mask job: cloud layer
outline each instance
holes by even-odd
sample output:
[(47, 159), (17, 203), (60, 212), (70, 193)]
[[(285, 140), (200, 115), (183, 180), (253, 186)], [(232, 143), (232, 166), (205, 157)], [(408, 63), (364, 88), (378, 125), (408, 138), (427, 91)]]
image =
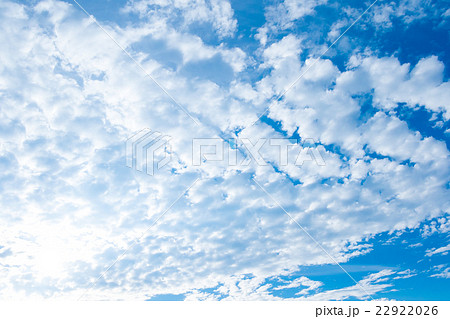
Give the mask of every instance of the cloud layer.
[[(78, 298), (81, 294), (94, 299), (147, 299), (159, 294), (184, 294), (190, 299), (228, 298), (233, 299), (277, 299), (271, 291), (302, 287), (296, 298), (327, 299), (368, 298), (356, 284), (336, 290), (321, 291), (322, 283), (303, 276), (276, 286), (266, 282), (297, 271), (300, 266), (331, 264), (330, 258), (283, 212), (278, 203), (292, 216), (340, 263), (372, 250), (367, 240), (380, 233), (415, 228), (428, 219), (439, 218), (449, 213), (449, 153), (445, 142), (412, 129), (396, 112), (399, 104), (414, 112), (420, 106), (437, 118), (435, 125), (445, 126), (450, 116), (450, 88), (445, 76), (445, 64), (436, 54), (424, 57), (414, 64), (402, 62), (395, 56), (379, 56), (370, 50), (350, 52), (344, 69), (329, 56), (316, 60), (322, 46), (296, 33), (275, 38), (269, 33), (287, 29), (294, 21), (316, 14), (315, 8), (325, 5), (325, 1), (306, 1), (300, 6), (289, 0), (266, 8), (266, 23), (254, 33), (260, 44), (253, 53), (221, 39), (236, 37), (239, 23), (229, 1), (128, 1), (121, 14), (137, 14), (137, 19), (125, 26), (101, 21), (105, 30), (133, 56), (134, 62), (78, 7), (63, 1), (43, 1), (29, 5), (1, 0), (1, 42), (8, 45), (0, 47), (0, 181), (1, 195), (0, 298)], [(310, 161), (301, 166), (237, 165), (210, 162), (192, 167), (192, 138), (248, 138), (254, 142), (263, 138), (285, 138), (294, 136), (302, 140), (313, 139), (326, 164), (321, 167)], [(172, 162), (152, 177), (125, 167), (125, 140), (145, 126), (171, 136)], [(370, 274), (358, 282), (371, 294), (390, 288), (392, 279), (405, 273), (388, 269)], [(92, 288), (88, 287), (181, 195), (181, 199)], [(379, 4), (370, 18), (389, 27), (388, 20), (399, 13)], [(220, 42), (208, 41), (193, 29), (197, 24), (213, 32)], [(277, 161), (277, 154), (265, 147), (260, 151), (271, 164)], [(135, 64), (136, 60), (169, 93), (170, 97)], [(171, 99), (172, 97), (202, 124), (192, 121)], [(428, 250), (428, 257), (448, 251), (448, 246)], [(271, 101), (297, 80), (282, 99)], [(271, 105), (263, 120), (252, 123)], [(442, 268), (441, 277), (448, 277), (448, 268)], [(273, 21), (274, 12), (279, 12), (280, 21)], [(204, 293), (207, 288), (217, 289), (216, 293)], [(274, 198), (267, 196), (259, 184)], [(193, 187), (183, 193), (197, 179)]]

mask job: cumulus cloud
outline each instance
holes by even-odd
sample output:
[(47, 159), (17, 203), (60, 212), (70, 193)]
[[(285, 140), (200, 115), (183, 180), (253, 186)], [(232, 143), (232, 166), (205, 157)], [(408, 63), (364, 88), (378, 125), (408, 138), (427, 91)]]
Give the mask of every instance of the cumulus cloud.
[[(152, 20), (157, 19), (168, 20), (172, 20), (186, 27), (195, 23), (207, 23), (213, 26), (217, 34), (221, 37), (231, 36), (235, 33), (237, 26), (237, 22), (233, 15), (233, 10), (230, 4), (227, 0), (175, 0), (171, 1), (149, 0), (130, 0), (124, 8), (123, 12), (133, 12), (137, 13), (142, 17)], [(180, 22), (176, 21), (178, 19), (182, 20)]]
[(291, 27), (295, 21), (304, 17), (310, 15), (314, 14), (314, 9), (318, 6), (327, 3), (327, 0), (304, 0), (300, 1), (290, 0), (285, 0), (270, 6), (266, 7), (266, 16), (267, 26), (271, 28), (278, 28), (285, 29)]
[(268, 282), (262, 278), (254, 277), (248, 278), (244, 276), (231, 279), (211, 292), (193, 291), (186, 296), (186, 300), (283, 300), (275, 293), (287, 289), (294, 289), (298, 292), (288, 300), (312, 300), (316, 301), (325, 300), (344, 300), (352, 298), (363, 299), (368, 299), (367, 293), (372, 294), (390, 289), (396, 280), (410, 278), (410, 270), (398, 271), (387, 269), (381, 271), (368, 275), (353, 285), (337, 289), (323, 290), (323, 282), (312, 280), (303, 276), (293, 280), (288, 284), (274, 283), (282, 280), (275, 278), (271, 278), (273, 282)]

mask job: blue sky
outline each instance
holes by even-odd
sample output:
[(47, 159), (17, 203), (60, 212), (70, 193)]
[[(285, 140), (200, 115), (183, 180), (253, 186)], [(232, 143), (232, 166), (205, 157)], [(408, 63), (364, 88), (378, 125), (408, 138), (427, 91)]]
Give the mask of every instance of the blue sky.
[[(184, 300), (365, 300), (372, 299), (421, 300), (450, 300), (450, 211), (449, 202), (450, 98), (449, 69), (450, 11), (448, 1), (402, 0), (377, 2), (363, 15), (372, 2), (316, 0), (243, 1), (225, 0), (169, 0), (77, 1), (85, 10), (96, 18), (102, 29), (72, 1), (0, 1), (0, 23), (2, 27), (0, 55), (0, 195), (0, 299), (79, 299)], [(266, 146), (260, 150), (270, 165), (234, 165), (210, 160), (199, 166), (192, 165), (192, 141), (197, 138), (252, 140), (293, 138), (302, 143), (313, 140), (313, 148), (324, 158), (325, 166), (310, 161), (300, 165), (280, 165), (276, 153)], [(126, 167), (125, 141), (145, 127), (171, 137), (171, 162), (152, 176)], [(330, 49), (330, 45), (356, 20), (360, 19)], [(239, 156), (247, 157), (244, 144), (238, 144)]]

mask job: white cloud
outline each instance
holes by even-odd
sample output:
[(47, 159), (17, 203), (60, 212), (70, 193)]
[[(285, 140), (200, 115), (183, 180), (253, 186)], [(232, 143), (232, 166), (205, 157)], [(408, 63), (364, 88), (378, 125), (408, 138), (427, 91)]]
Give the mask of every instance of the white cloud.
[(446, 119), (450, 116), (449, 94), (449, 82), (442, 82), (444, 66), (435, 55), (420, 60), (414, 68), (409, 73), (409, 64), (405, 64), (401, 65), (396, 58), (387, 58), (377, 59), (371, 58), (365, 59), (362, 63), (362, 68), (368, 72), (372, 86), (375, 90), (374, 94), (375, 102), (379, 103), (383, 108), (390, 108), (403, 101), (413, 108), (416, 104), (424, 105), (429, 109), (435, 112), (443, 112)]
[(345, 300), (350, 298), (365, 299), (370, 299), (366, 293), (373, 295), (391, 288), (396, 280), (409, 278), (410, 270), (400, 271), (399, 272), (387, 269), (369, 275), (365, 277), (356, 284), (341, 288), (322, 291), (323, 283), (319, 281), (315, 281), (303, 276), (292, 280), (290, 284), (286, 285), (278, 283), (276, 278), (271, 278), (272, 282), (268, 283), (262, 278), (256, 277), (246, 278), (245, 276), (241, 277), (234, 277), (210, 293), (195, 291), (187, 295), (186, 300), (270, 300), (280, 300), (283, 298), (275, 296), (274, 292), (286, 289), (295, 289), (300, 290), (290, 300)]
[(312, 291), (316, 290), (324, 284), (320, 282), (312, 280), (306, 277), (302, 276), (293, 280), (289, 283), (286, 285), (282, 285), (273, 287), (273, 290), (279, 290), (295, 288), (303, 288), (298, 292), (295, 294), (297, 295), (302, 295), (310, 293)]
[(438, 272), (430, 276), (433, 277), (438, 278), (442, 278), (449, 279), (450, 277), (450, 267), (446, 267), (446, 265), (438, 265), (433, 267), (434, 270)]
[(234, 13), (229, 1), (225, 0), (173, 0), (169, 1), (151, 0), (130, 0), (123, 11), (128, 12), (134, 12), (139, 13), (142, 17), (146, 17), (151, 20), (154, 19), (172, 20), (181, 17), (183, 21), (181, 22), (187, 27), (194, 23), (207, 23), (213, 26), (215, 30), (220, 37), (232, 36), (235, 32), (237, 28), (237, 20), (233, 17)]
[(270, 46), (264, 50), (263, 54), (264, 62), (260, 67), (271, 67), (278, 68), (280, 67), (280, 63), (284, 62), (288, 63), (297, 60), (299, 55), (301, 52), (301, 40), (297, 38), (293, 35), (288, 35), (282, 39), (278, 42), (274, 43)]
[(315, 7), (325, 4), (328, 0), (304, 0), (300, 1), (292, 0), (285, 0), (273, 5), (266, 8), (266, 25), (270, 28), (278, 28), (285, 29), (291, 27), (295, 21), (309, 15), (313, 15), (315, 12)]
[(422, 227), (421, 232), (423, 237), (425, 237), (425, 238), (437, 233), (439, 234), (446, 233), (450, 231), (450, 221), (448, 217), (449, 216), (442, 216), (434, 220), (433, 220), (429, 223), (427, 223)]
[(426, 256), (430, 256), (428, 257), (438, 254), (447, 255), (450, 250), (450, 244), (448, 245), (443, 247), (431, 249), (428, 249), (426, 252)]

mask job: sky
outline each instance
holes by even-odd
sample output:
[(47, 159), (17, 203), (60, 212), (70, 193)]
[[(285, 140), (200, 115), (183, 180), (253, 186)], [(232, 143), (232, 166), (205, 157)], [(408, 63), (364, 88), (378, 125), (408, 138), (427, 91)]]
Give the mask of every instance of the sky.
[[(407, 0), (383, 1), (280, 0), (276, 1), (236, 0), (65, 0), (0, 1), (0, 283), (0, 299), (131, 300), (450, 300), (450, 169), (449, 165), (450, 135), (450, 1)], [(138, 157), (128, 166), (127, 141), (145, 128), (162, 135), (168, 144), (156, 157), (170, 156), (169, 161), (152, 174), (137, 170)], [(202, 155), (200, 165), (194, 165), (195, 145), (199, 138), (220, 143), (238, 159), (236, 164)], [(289, 141), (289, 158), (305, 150), (304, 161), (283, 163), (277, 141)], [(263, 163), (250, 148), (257, 144)]]

